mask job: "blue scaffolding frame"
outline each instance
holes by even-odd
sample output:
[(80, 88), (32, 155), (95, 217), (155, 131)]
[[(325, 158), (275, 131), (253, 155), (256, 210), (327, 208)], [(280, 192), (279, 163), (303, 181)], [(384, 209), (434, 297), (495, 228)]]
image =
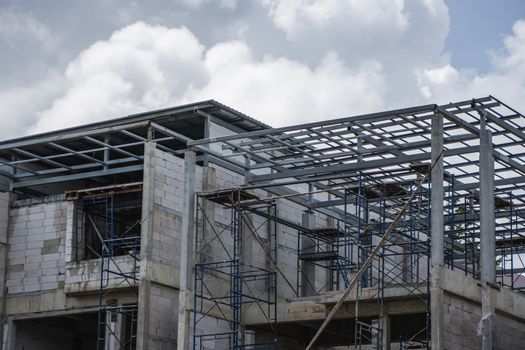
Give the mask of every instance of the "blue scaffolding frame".
[[(195, 242), (198, 261), (195, 266), (194, 277), (193, 350), (204, 350), (207, 343), (220, 344), (225, 348), (234, 350), (241, 349), (273, 349), (276, 345), (276, 309), (277, 305), (276, 288), (276, 273), (273, 269), (251, 265), (244, 262), (242, 256), (243, 225), (249, 224), (244, 215), (250, 213), (263, 217), (267, 228), (275, 224), (276, 207), (274, 203), (265, 201), (254, 201), (254, 197), (239, 189), (233, 189), (220, 192), (197, 196), (197, 221), (200, 228), (197, 232)], [(253, 304), (265, 318), (273, 334), (271, 339), (249, 343), (243, 340), (243, 310)], [(208, 217), (202, 203), (209, 200), (215, 202), (229, 210), (231, 222), (219, 232), (216, 227), (213, 217)], [(204, 229), (205, 224), (213, 231), (215, 240), (226, 258), (218, 261), (206, 261), (206, 257), (201, 256), (202, 251), (210, 242), (205, 242)], [(210, 318), (222, 323), (227, 332), (209, 329), (200, 329), (201, 322)], [(268, 252), (275, 252), (275, 226), (273, 234), (269, 235)], [(218, 291), (221, 281), (226, 287), (225, 291)], [(250, 204), (243, 204), (244, 197), (250, 198)], [(257, 234), (258, 228), (251, 226), (252, 234)]]
[[(113, 193), (87, 198), (79, 199), (77, 212), (83, 212), (86, 205), (94, 205), (99, 206), (103, 223), (100, 227), (90, 219), (101, 245), (99, 256), (100, 265), (99, 300), (97, 336), (97, 350), (106, 349), (106, 340), (109, 335), (118, 342), (120, 349), (133, 350), (136, 346), (136, 327), (138, 304), (115, 305), (108, 303), (107, 296), (117, 288), (124, 286), (132, 290), (138, 295), (138, 277), (140, 257), (140, 236), (119, 237), (115, 228), (115, 210)], [(116, 333), (112, 326), (118, 315), (129, 318), (130, 329), (127, 334)], [(123, 272), (115, 258), (124, 254), (131, 257), (133, 267), (128, 271)], [(117, 280), (116, 284), (109, 283), (112, 279)]]

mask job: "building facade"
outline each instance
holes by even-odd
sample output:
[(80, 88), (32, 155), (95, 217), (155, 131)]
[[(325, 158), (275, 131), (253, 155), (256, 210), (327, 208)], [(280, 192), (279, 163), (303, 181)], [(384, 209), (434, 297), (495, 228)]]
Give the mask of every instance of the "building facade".
[(525, 347), (524, 245), (525, 117), (492, 96), (443, 106), (429, 105), (274, 129), (213, 100), (0, 142), (0, 268), (2, 288), (2, 349), (302, 349), (310, 345), (324, 350), (352, 346), (363, 349), (517, 349)]

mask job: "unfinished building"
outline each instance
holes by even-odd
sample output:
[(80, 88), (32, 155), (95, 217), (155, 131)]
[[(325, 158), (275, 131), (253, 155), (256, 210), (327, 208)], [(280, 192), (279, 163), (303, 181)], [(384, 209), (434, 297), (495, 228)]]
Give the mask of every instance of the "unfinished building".
[(525, 116), (491, 96), (445, 105), (429, 105), (278, 128), (272, 128), (213, 100), (0, 142), (0, 250), (2, 294), (2, 349), (305, 349), (525, 349), (525, 219)]

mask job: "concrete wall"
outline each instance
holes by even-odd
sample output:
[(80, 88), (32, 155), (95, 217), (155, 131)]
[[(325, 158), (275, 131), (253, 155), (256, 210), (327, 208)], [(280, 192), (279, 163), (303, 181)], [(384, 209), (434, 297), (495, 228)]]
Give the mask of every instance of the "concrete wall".
[[(445, 293), (444, 301), (445, 341), (445, 349), (457, 349), (474, 350), (481, 349), (481, 343), (482, 337), (478, 335), (478, 325), (482, 317), (481, 306), (469, 300)], [(496, 315), (496, 349), (506, 350), (515, 349), (521, 349), (525, 348), (525, 322), (517, 320), (497, 312)]]
[[(141, 245), (141, 269), (139, 293), (138, 349), (172, 349), (176, 348), (177, 332), (177, 311), (179, 294), (180, 242), (184, 170), (184, 160), (157, 149), (154, 144), (150, 143), (146, 145), (146, 168), (144, 172), (143, 219)], [(202, 169), (198, 169), (196, 184), (199, 189), (202, 185)]]
[[(465, 275), (460, 271), (441, 268), (440, 284), (444, 291), (444, 331), (445, 349), (481, 349), (481, 336), (478, 336), (477, 329), (482, 316), (481, 307), (481, 286), (478, 280)], [(503, 287), (494, 287), (491, 292), (495, 309), (496, 349), (525, 349), (525, 296)]]
[[(7, 259), (7, 231), (9, 220), (9, 193), (5, 192), (0, 192), (0, 316), (5, 317), (6, 294), (5, 283)], [(3, 331), (0, 337), (3, 343)]]
[(149, 314), (149, 330), (148, 349), (176, 349), (177, 327), (177, 323), (178, 319), (177, 315), (178, 301), (178, 290), (174, 288), (152, 283), (150, 290), (150, 294), (151, 300)]
[(477, 330), (478, 324), (481, 318), (481, 307), (471, 301), (462, 299), (445, 293), (444, 300), (444, 321), (445, 327), (444, 336), (445, 344), (444, 342), (445, 349), (463, 349), (468, 350), (481, 349), (481, 337), (477, 335)]
[(496, 314), (496, 345), (497, 349), (505, 350), (510, 349), (525, 349), (525, 322), (516, 320), (500, 314)]
[(7, 274), (6, 285), (8, 289), (8, 294), (24, 293), (40, 291), (51, 290), (63, 287), (65, 276), (65, 258), (66, 218), (67, 202), (57, 202), (10, 209), (8, 231)]
[[(100, 285), (100, 259), (76, 261), (72, 253), (74, 241), (73, 236), (73, 223), (74, 201), (59, 201), (48, 203), (11, 208), (9, 212), (7, 264), (7, 282), (8, 294), (13, 294), (62, 289), (67, 293), (73, 293), (98, 292)], [(113, 265), (118, 264), (121, 271), (126, 272), (131, 271), (133, 267), (133, 258), (125, 257), (117, 257), (112, 263), (114, 271), (118, 269)], [(122, 278), (112, 274), (109, 285), (120, 285), (127, 288), (127, 284), (122, 284)]]
[[(72, 253), (73, 210), (74, 201), (58, 201), (8, 208), (8, 194), (0, 194), (0, 239), (7, 231), (7, 260), (0, 257), (0, 265), (7, 261), (6, 274), (7, 295), (4, 312), (8, 322), (4, 327), (6, 349), (18, 348), (22, 345), (25, 349), (38, 348), (45, 348), (49, 334), (55, 334), (53, 330), (42, 331), (41, 337), (35, 328), (34, 338), (24, 336), (27, 327), (22, 323), (12, 320), (22, 317), (58, 316), (73, 310), (80, 312), (84, 310), (92, 312), (97, 310), (99, 303), (98, 295), (100, 276), (100, 260), (95, 260), (78, 262), (73, 260)], [(126, 304), (137, 302), (132, 291), (114, 293), (110, 297)], [(122, 267), (129, 265), (129, 259), (123, 257)], [(49, 348), (61, 348), (51, 340)], [(6, 247), (0, 243), (0, 252)], [(43, 347), (31, 347), (41, 343)], [(52, 340), (60, 337), (52, 335)]]

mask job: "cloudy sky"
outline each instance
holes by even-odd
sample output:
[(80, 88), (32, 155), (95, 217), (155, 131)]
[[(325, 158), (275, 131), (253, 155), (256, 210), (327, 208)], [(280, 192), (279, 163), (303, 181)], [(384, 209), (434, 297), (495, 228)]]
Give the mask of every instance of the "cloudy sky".
[(525, 0), (492, 1), (488, 0), (154, 0), (144, 1), (102, 0), (83, 1), (79, 0), (0, 0), (0, 117), (2, 121), (0, 139), (8, 138), (212, 98), (275, 126), (428, 103), (442, 103), (492, 94), (525, 113)]

